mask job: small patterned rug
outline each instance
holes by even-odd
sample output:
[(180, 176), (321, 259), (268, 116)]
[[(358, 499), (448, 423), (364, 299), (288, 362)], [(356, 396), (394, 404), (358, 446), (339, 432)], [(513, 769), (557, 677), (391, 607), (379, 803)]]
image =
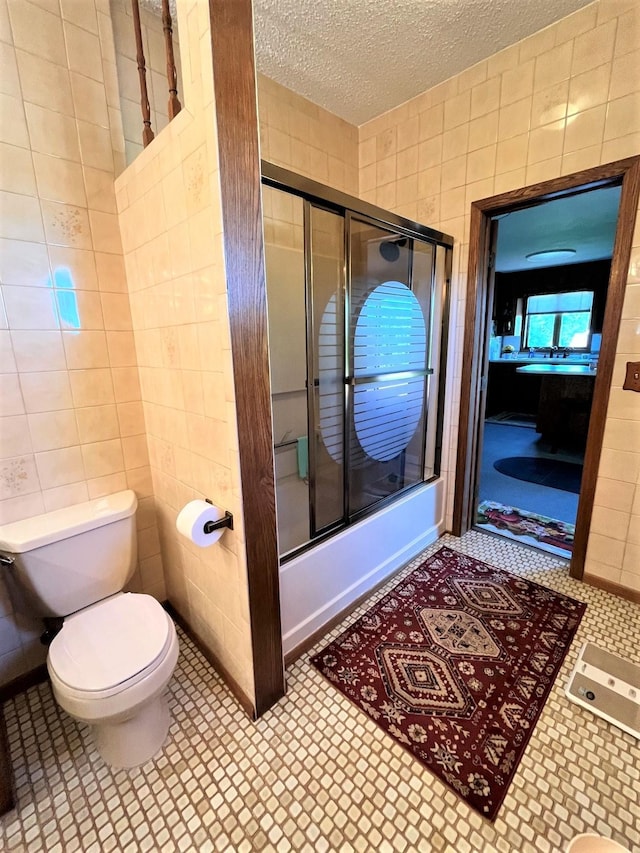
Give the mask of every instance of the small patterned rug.
[(585, 604), (444, 547), (405, 578), (363, 616), (310, 660), (329, 681), (483, 816), (494, 821), (585, 609)]
[(551, 552), (565, 556), (572, 553), (575, 529), (575, 525), (497, 502), (487, 500), (480, 503), (477, 513), (477, 524), (499, 533), (505, 534), (524, 543), (542, 547)]

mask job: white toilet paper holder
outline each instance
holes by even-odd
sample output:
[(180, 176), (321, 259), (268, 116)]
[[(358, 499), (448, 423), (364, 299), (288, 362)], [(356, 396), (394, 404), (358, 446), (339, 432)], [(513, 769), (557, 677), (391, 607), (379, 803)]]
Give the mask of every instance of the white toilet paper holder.
[[(225, 516), (217, 521), (206, 521), (203, 528), (204, 534), (209, 534), (221, 528), (227, 527), (231, 530), (233, 530), (233, 515), (229, 511), (225, 511)], [(213, 502), (207, 498), (205, 500), (208, 504), (213, 505)]]

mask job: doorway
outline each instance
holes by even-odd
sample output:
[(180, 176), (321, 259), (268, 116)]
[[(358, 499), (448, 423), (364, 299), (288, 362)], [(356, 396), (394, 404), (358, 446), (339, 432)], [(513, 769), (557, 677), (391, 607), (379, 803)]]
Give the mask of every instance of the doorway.
[(475, 527), (566, 558), (571, 557), (586, 445), (620, 199), (620, 185), (580, 192), (491, 217), (495, 248), (489, 275), (489, 305), (486, 388), (480, 422), (481, 436), (474, 511)]
[(615, 355), (617, 337), (626, 283), (639, 188), (640, 158), (630, 158), (480, 201), (472, 203), (469, 267), (466, 308), (460, 414), (453, 524), (453, 531), (457, 536), (474, 526), (477, 490), (482, 454), (488, 375), (495, 270), (496, 230), (491, 224), (502, 215), (605, 187), (620, 187), (620, 203), (602, 324), (602, 336), (593, 386), (591, 413), (587, 426), (570, 570), (571, 576), (583, 577), (587, 544)]

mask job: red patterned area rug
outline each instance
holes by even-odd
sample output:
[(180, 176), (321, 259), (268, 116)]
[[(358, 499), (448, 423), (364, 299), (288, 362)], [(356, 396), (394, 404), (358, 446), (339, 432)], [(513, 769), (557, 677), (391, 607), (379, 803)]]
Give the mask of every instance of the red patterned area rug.
[(584, 604), (452, 550), (442, 547), (311, 661), (344, 694), (483, 816), (494, 820), (584, 612)]

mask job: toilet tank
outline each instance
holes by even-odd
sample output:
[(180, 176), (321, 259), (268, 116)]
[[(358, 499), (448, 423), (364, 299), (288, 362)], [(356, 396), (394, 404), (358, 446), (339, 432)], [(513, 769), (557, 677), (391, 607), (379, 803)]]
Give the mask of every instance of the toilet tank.
[(129, 490), (9, 524), (0, 527), (0, 553), (10, 557), (12, 562), (2, 560), (0, 568), (21, 609), (40, 616), (66, 616), (122, 590), (134, 571), (137, 556), (135, 515), (137, 500), (134, 491)]

